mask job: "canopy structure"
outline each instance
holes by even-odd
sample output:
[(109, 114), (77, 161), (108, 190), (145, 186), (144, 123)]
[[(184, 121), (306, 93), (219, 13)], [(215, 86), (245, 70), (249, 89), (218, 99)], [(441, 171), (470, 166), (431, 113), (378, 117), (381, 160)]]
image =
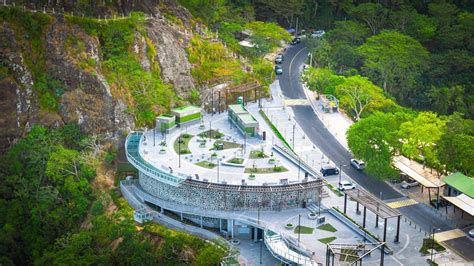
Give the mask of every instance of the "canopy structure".
[(366, 207), (375, 214), (382, 218), (382, 219), (389, 218), (397, 217), (401, 215), (399, 211), (390, 207), (384, 202), (380, 199), (374, 196), (368, 192), (364, 190), (358, 189), (349, 190), (345, 191), (345, 194), (355, 201)]
[(441, 179), (437, 177), (437, 172), (432, 169), (425, 168), (417, 162), (409, 159), (403, 156), (396, 156), (393, 160), (393, 165), (401, 171), (406, 174), (419, 183), (424, 187), (429, 188), (439, 188), (445, 185), (445, 184)]
[(443, 196), (441, 197), (443, 198), (463, 211), (467, 213), (472, 216), (474, 216), (474, 199), (464, 194), (462, 194), (455, 197)]
[(397, 209), (393, 209), (380, 199), (376, 197), (368, 192), (364, 190), (358, 189), (344, 191), (344, 214), (346, 214), (347, 202), (347, 196), (354, 200), (357, 204), (357, 212), (359, 212), (359, 204), (363, 205), (363, 223), (362, 227), (366, 228), (365, 227), (366, 221), (366, 210), (368, 209), (373, 212), (376, 216), (376, 228), (378, 225), (378, 221), (379, 217), (384, 219), (383, 242), (386, 242), (387, 219), (397, 217), (397, 226), (396, 233), (395, 242), (399, 242), (400, 225), (401, 213)]
[(445, 177), (443, 181), (451, 187), (459, 191), (460, 192), (465, 194), (472, 198), (474, 198), (474, 179), (463, 174), (459, 172), (455, 173)]

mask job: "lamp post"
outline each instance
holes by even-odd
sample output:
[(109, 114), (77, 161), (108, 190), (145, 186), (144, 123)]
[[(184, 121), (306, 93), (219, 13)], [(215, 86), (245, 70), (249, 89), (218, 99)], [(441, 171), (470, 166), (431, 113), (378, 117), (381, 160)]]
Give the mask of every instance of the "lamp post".
[(263, 239), (259, 239), (260, 243), (260, 265), (262, 265), (262, 255), (263, 243)]
[(217, 183), (219, 183), (219, 172), (220, 158), (218, 158), (217, 161)]
[(430, 265), (434, 265), (433, 257), (434, 241), (435, 243), (434, 237), (435, 231), (440, 231), (440, 228), (433, 228), (432, 231), (432, 237), (430, 257)]
[(181, 133), (180, 133), (178, 141), (178, 147), (179, 163), (179, 169), (181, 166)]
[(300, 175), (301, 163), (301, 159), (298, 155), (298, 182), (300, 179)]
[(299, 214), (298, 217), (298, 248), (300, 245), (300, 239), (301, 223), (301, 214)]
[(341, 185), (342, 171), (342, 166), (344, 165), (340, 164), (339, 167), (340, 165), (339, 170), (339, 187)]
[(293, 128), (292, 141), (292, 147), (294, 151), (295, 146), (294, 148), (295, 142), (295, 128), (296, 124), (293, 124)]

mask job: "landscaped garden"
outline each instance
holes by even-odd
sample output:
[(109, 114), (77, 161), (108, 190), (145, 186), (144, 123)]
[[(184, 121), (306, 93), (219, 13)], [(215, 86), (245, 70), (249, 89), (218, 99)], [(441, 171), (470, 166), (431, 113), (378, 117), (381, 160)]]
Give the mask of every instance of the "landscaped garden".
[[(191, 152), (188, 147), (189, 141), (194, 136), (186, 133), (182, 133), (175, 141), (173, 145), (175, 151), (179, 154), (190, 154)], [(181, 148), (181, 152), (180, 150)]]
[(324, 244), (327, 244), (335, 240), (336, 239), (337, 239), (336, 237), (332, 236), (333, 237), (328, 237), (319, 239), (317, 240)]
[(314, 228), (303, 226), (296, 226), (294, 230), (295, 235), (296, 234), (300, 233), (301, 234), (312, 234), (314, 230)]
[(212, 130), (209, 130), (202, 132), (197, 135), (200, 137), (206, 138), (219, 139), (221, 138), (225, 135), (217, 130), (210, 129)]
[(289, 170), (282, 166), (272, 166), (274, 167), (264, 168), (245, 168), (244, 173), (265, 174), (270, 173), (276, 173), (288, 171)]
[(214, 148), (213, 149), (217, 150), (217, 145), (222, 144), (223, 144), (223, 149), (232, 149), (239, 148), (243, 145), (237, 143), (226, 141), (220, 140), (216, 140), (214, 144)]
[(429, 249), (433, 249), (439, 252), (441, 251), (445, 251), (445, 248), (437, 242), (434, 240), (430, 238), (426, 238), (424, 239), (423, 240), (423, 244), (419, 251), (424, 255), (429, 254)]
[(205, 168), (212, 169), (216, 167), (216, 164), (208, 161), (201, 161), (194, 164)]
[(317, 229), (328, 231), (331, 232), (335, 232), (338, 230), (331, 225), (332, 224), (327, 223), (322, 225), (321, 224), (318, 228), (317, 226)]
[(263, 158), (267, 158), (270, 157), (263, 152), (264, 151), (258, 150), (253, 150), (255, 151), (251, 151), (249, 157), (251, 159), (258, 159)]
[(243, 164), (244, 160), (243, 158), (241, 158), (235, 157), (227, 161), (228, 163), (237, 164)]

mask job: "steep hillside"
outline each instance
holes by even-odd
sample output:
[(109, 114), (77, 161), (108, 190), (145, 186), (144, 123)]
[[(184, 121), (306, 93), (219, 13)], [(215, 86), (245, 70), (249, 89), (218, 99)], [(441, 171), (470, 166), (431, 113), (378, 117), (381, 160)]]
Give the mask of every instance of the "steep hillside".
[(111, 138), (121, 136), (121, 132), (152, 122), (154, 115), (164, 112), (177, 102), (179, 97), (185, 99), (195, 87), (185, 49), (192, 32), (184, 30), (162, 18), (147, 18), (137, 13), (129, 17), (108, 21), (59, 15), (53, 16), (4, 8), (0, 10), (0, 74), (0, 91), (1, 95), (0, 110), (7, 115), (0, 120), (0, 147), (6, 148), (16, 139), (24, 134), (34, 124), (57, 126), (69, 123), (79, 123), (83, 132), (91, 134), (104, 134)]

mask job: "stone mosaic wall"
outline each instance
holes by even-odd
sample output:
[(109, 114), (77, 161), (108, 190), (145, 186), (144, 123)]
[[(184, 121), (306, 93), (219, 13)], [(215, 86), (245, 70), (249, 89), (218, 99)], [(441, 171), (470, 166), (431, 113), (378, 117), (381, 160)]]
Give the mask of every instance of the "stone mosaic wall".
[(236, 210), (257, 209), (260, 202), (260, 209), (275, 210), (302, 207), (303, 202), (317, 201), (319, 187), (315, 187), (303, 188), (296, 186), (291, 187), (288, 191), (272, 192), (268, 189), (264, 192), (256, 192), (232, 190), (225, 190), (213, 188), (208, 188), (190, 185), (185, 183), (178, 187), (176, 187), (162, 183), (140, 172), (139, 177), (139, 182), (142, 188), (149, 193), (154, 196), (161, 199), (191, 206), (199, 207), (204, 209), (221, 210)]

